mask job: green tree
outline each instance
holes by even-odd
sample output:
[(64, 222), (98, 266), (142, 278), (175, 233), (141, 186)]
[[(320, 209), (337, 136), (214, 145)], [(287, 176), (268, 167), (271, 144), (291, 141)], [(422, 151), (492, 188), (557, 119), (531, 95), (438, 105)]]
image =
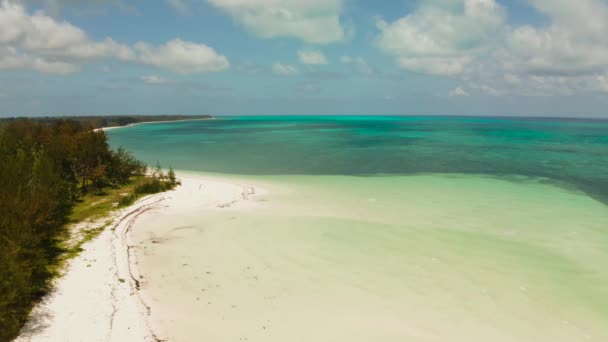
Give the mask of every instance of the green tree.
[(154, 170), (152, 175), (154, 178), (158, 178), (160, 179), (164, 177), (163, 172), (162, 174), (162, 169), (161, 165), (159, 161), (158, 160), (154, 168)]
[(136, 175), (144, 175), (146, 172), (146, 165), (142, 162), (138, 160), (131, 154), (121, 147), (114, 151), (113, 150), (108, 164), (107, 177), (112, 186), (117, 186), (128, 183), (131, 176)]
[(169, 183), (172, 187), (176, 185), (177, 185), (178, 181), (176, 177), (175, 173), (172, 167), (171, 166), (168, 172), (167, 176)]
[(74, 167), (76, 175), (81, 181), (81, 189), (83, 193), (86, 193), (88, 184), (92, 179), (93, 170), (101, 164), (106, 163), (110, 160), (111, 156), (107, 141), (106, 134), (102, 131), (86, 130), (79, 133), (76, 137), (76, 143), (78, 147), (76, 151)]

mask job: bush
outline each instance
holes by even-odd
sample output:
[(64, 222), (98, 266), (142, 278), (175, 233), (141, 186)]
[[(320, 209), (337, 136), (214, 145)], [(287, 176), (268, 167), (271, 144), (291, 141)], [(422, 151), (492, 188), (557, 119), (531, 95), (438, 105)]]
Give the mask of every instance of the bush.
[(133, 204), (137, 198), (138, 197), (133, 194), (129, 194), (131, 195), (124, 196), (120, 199), (118, 203), (118, 207), (124, 207), (129, 206)]
[(167, 188), (166, 183), (157, 178), (151, 177), (153, 178), (147, 178), (143, 183), (136, 186), (133, 192), (138, 195), (142, 195), (158, 193), (166, 190)]
[(152, 175), (145, 178), (138, 184), (134, 187), (133, 192), (129, 195), (122, 197), (118, 203), (119, 208), (132, 205), (138, 198), (146, 195), (158, 193), (173, 189), (175, 186), (180, 184), (175, 175), (174, 171), (171, 168), (167, 176), (160, 171), (160, 166), (157, 164), (156, 171)]

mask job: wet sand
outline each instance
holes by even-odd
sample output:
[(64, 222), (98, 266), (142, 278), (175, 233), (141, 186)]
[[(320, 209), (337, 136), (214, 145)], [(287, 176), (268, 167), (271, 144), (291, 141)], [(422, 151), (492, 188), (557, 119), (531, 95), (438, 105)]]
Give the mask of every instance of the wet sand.
[[(206, 175), (196, 182), (187, 182), (157, 212), (141, 216), (131, 229), (134, 251), (143, 278), (141, 285), (143, 296), (152, 309), (150, 322), (157, 336), (172, 341), (212, 340), (217, 341), (550, 341), (603, 341), (608, 339), (608, 273), (604, 266), (608, 260), (607, 242), (608, 211), (604, 205), (580, 193), (575, 193), (540, 180), (438, 175), (398, 177), (343, 177), (303, 176), (230, 178)], [(206, 193), (225, 193), (225, 198), (211, 200)], [(199, 195), (209, 200), (194, 201)]]

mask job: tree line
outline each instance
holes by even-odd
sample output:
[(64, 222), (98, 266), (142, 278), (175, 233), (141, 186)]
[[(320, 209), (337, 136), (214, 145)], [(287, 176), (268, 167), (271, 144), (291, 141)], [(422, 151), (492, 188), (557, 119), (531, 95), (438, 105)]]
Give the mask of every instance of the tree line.
[[(205, 119), (213, 118), (209, 115), (116, 115), (114, 116), (71, 116), (68, 120), (79, 122), (88, 126), (92, 126), (93, 128), (97, 128), (115, 126), (125, 126), (131, 124), (158, 121), (171, 121), (182, 120)], [(56, 117), (37, 117), (29, 119), (41, 123), (53, 123), (60, 119)], [(5, 121), (20, 120), (13, 118), (8, 118), (4, 119), (0, 118), (0, 122)]]
[[(81, 121), (57, 120), (46, 122), (19, 119), (4, 122), (0, 128), (0, 341), (8, 341), (16, 336), (36, 301), (48, 291), (52, 274), (51, 268), (63, 251), (59, 246), (71, 209), (80, 198), (90, 192), (103, 193), (103, 189), (109, 187), (117, 188), (129, 183), (134, 176), (146, 174), (147, 166), (122, 148), (113, 151), (109, 146), (106, 135), (102, 130), (93, 130), (91, 125)], [(167, 176), (161, 172), (159, 166), (157, 172), (136, 188), (138, 194), (129, 196), (130, 204), (141, 194), (163, 191), (174, 187), (177, 183), (173, 170)]]

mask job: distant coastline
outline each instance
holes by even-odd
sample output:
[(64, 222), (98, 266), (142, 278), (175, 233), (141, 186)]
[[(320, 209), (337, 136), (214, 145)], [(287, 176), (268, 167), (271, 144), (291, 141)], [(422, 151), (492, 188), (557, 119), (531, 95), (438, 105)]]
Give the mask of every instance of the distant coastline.
[(187, 121), (194, 120), (212, 119), (212, 115), (117, 115), (113, 116), (64, 116), (42, 117), (19, 117), (1, 118), (0, 123), (21, 119), (26, 119), (43, 123), (52, 123), (61, 120), (68, 120), (80, 122), (81, 124), (90, 126), (94, 129), (100, 129), (105, 130), (137, 124), (159, 122)]
[(139, 125), (144, 124), (158, 123), (169, 122), (195, 121), (203, 120), (207, 120), (214, 119), (214, 117), (210, 116), (206, 116), (204, 117), (192, 118), (188, 118), (173, 120), (166, 120), (148, 121), (144, 121), (122, 125), (108, 126), (95, 128), (95, 130), (99, 130), (106, 131), (114, 129), (127, 127)]

